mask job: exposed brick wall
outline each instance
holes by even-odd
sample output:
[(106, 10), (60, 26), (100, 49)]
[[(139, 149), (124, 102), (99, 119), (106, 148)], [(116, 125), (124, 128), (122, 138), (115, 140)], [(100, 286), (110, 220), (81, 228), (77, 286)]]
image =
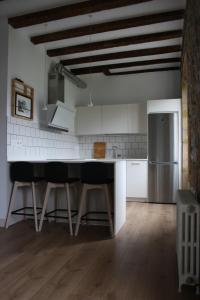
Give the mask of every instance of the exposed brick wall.
[(182, 69), (182, 77), (181, 81), (182, 85), (182, 188), (185, 189), (189, 189), (189, 160), (188, 141), (188, 93), (187, 76), (186, 78), (187, 70), (186, 72), (187, 65), (186, 54), (183, 58)]
[(182, 84), (186, 78), (186, 80), (188, 99), (188, 130), (189, 168), (189, 176), (190, 188), (200, 196), (200, 0), (188, 0), (187, 3), (185, 22), (183, 52), (182, 79)]

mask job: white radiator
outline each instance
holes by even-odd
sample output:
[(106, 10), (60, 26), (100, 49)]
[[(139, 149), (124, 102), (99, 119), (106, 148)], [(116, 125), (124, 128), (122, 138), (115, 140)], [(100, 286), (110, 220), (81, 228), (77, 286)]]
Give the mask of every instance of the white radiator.
[(195, 199), (191, 192), (187, 191), (178, 191), (177, 196), (177, 250), (178, 262), (179, 284), (179, 291), (181, 291), (183, 285), (191, 285), (196, 286), (196, 290), (199, 295), (200, 288), (199, 290), (200, 278), (200, 205)]

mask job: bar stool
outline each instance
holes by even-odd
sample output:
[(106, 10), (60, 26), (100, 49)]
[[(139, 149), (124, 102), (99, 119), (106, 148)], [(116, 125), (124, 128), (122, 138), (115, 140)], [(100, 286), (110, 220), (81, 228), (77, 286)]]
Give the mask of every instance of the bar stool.
[[(40, 181), (42, 181), (42, 177), (35, 176), (34, 171), (34, 164), (27, 162), (15, 162), (11, 164), (10, 169), (10, 177), (13, 184), (10, 201), (9, 204), (6, 221), (5, 224), (5, 228), (8, 228), (11, 214), (16, 215), (30, 216), (34, 216), (35, 226), (36, 233), (38, 231), (38, 227), (37, 214), (41, 212), (37, 212), (37, 210), (36, 201), (35, 184)], [(33, 205), (32, 207), (28, 206), (23, 207), (14, 211), (12, 211), (13, 206), (16, 199), (15, 200), (15, 195), (17, 191), (18, 188), (22, 188), (25, 187), (31, 187), (32, 191), (32, 197)], [(28, 209), (34, 210), (33, 211), (33, 213), (28, 213), (24, 212)]]
[[(68, 212), (66, 217), (56, 216), (52, 216), (55, 218), (66, 219), (69, 221), (69, 225), (70, 235), (73, 235), (72, 220), (72, 219), (76, 214), (77, 216), (77, 211), (72, 211), (75, 213), (71, 216), (70, 186), (71, 188), (74, 183), (81, 181), (80, 180), (79, 178), (70, 178), (68, 173), (68, 167), (66, 163), (60, 162), (50, 162), (45, 165), (44, 176), (47, 183), (46, 191), (43, 205), (41, 217), (39, 227), (39, 231), (43, 230), (42, 229), (44, 219), (45, 215), (47, 218), (53, 215), (52, 214), (52, 213), (56, 213), (58, 211), (64, 211)], [(67, 209), (55, 209), (47, 213), (46, 212), (47, 206), (49, 199), (50, 194), (52, 189), (56, 189), (57, 188), (64, 188), (66, 192), (67, 200)]]
[[(90, 162), (86, 163), (83, 163), (81, 167), (81, 183), (83, 184), (79, 207), (77, 222), (75, 232), (75, 236), (77, 236), (79, 231), (80, 221), (81, 223), (82, 213), (83, 207), (86, 201), (87, 192), (90, 190), (99, 189), (104, 191), (107, 209), (107, 212), (98, 212), (99, 214), (103, 214), (107, 213), (110, 229), (111, 236), (113, 236), (113, 225), (111, 209), (111, 202), (109, 190), (109, 186), (113, 181), (113, 176), (109, 176), (109, 169), (110, 165), (106, 163), (96, 162)], [(87, 213), (83, 216), (87, 216), (90, 214), (95, 212), (85, 212)], [(95, 219), (91, 219), (89, 220), (93, 220)]]

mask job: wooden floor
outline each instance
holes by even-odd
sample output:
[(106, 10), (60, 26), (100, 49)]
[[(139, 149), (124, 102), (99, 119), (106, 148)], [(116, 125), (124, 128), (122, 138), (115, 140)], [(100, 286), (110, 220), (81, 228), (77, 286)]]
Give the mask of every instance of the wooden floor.
[(0, 300), (23, 300), (69, 300), (144, 300), (173, 300), (186, 299), (190, 300), (199, 299), (195, 295), (194, 290), (185, 288), (182, 294), (177, 293), (177, 274), (175, 244), (175, 206), (137, 203), (128, 203), (127, 214), (127, 223), (115, 239), (108, 239), (108, 228), (93, 227), (87, 228), (82, 228), (78, 238), (70, 238), (63, 224), (47, 224), (42, 233), (35, 234), (33, 225), (31, 221), (24, 221), (10, 227), (7, 231), (0, 229)]

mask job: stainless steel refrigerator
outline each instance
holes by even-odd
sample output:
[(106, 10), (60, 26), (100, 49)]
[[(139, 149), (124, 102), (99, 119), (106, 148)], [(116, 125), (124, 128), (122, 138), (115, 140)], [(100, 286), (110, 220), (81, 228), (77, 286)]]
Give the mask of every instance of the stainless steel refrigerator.
[(178, 148), (179, 143), (178, 130), (178, 117), (176, 113), (155, 113), (148, 115), (148, 196), (149, 202), (162, 203), (175, 203), (175, 195), (178, 188), (179, 177), (178, 158), (179, 149)]

